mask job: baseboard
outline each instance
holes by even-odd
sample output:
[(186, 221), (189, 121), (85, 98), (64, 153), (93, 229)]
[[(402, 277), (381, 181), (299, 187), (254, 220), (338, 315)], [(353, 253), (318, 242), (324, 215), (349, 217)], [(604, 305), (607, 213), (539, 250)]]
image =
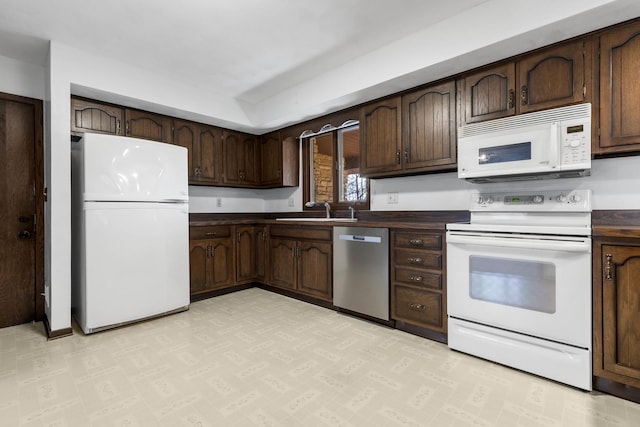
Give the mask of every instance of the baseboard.
[(395, 324), (395, 328), (402, 331), (443, 343), (447, 344), (448, 340), (447, 333), (437, 332), (424, 328), (413, 325), (400, 321), (396, 320)]
[(52, 340), (70, 336), (72, 336), (73, 332), (71, 327), (52, 331), (46, 315), (43, 322), (48, 340)]
[(616, 382), (616, 381), (594, 376), (593, 379), (593, 389), (625, 399), (636, 403), (640, 403), (640, 389), (635, 387)]

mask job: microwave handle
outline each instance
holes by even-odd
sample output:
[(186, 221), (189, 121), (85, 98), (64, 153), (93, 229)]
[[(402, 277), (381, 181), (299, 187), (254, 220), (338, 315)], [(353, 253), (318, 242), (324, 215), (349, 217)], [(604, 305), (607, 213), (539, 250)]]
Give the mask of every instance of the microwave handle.
[(560, 129), (557, 122), (555, 122), (550, 124), (549, 147), (549, 166), (555, 170), (561, 163), (560, 155), (561, 157), (561, 150), (560, 144), (562, 143), (561, 138), (559, 133)]

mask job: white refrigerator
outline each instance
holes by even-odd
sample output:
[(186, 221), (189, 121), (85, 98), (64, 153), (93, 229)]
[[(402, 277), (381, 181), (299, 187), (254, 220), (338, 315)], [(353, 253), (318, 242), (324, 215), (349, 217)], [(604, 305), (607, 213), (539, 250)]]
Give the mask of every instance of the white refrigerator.
[(72, 142), (71, 156), (72, 168), (72, 311), (77, 323), (86, 334), (156, 316), (189, 309), (188, 178), (188, 154), (186, 148), (163, 143), (125, 137), (86, 133), (79, 142)]

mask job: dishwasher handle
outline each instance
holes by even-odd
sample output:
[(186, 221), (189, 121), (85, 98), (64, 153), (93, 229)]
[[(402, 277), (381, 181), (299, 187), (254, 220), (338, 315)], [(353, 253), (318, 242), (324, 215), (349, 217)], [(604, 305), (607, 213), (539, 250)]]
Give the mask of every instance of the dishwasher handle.
[(340, 234), (338, 239), (347, 241), (367, 243), (382, 243), (382, 237), (376, 236), (357, 235), (347, 234)]

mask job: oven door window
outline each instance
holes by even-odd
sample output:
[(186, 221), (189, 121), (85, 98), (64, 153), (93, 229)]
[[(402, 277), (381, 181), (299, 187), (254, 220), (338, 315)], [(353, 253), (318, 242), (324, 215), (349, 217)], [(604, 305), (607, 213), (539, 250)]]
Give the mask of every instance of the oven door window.
[(469, 295), (473, 299), (546, 313), (556, 313), (556, 268), (554, 264), (546, 262), (524, 261), (510, 259), (478, 256), (470, 256)]

